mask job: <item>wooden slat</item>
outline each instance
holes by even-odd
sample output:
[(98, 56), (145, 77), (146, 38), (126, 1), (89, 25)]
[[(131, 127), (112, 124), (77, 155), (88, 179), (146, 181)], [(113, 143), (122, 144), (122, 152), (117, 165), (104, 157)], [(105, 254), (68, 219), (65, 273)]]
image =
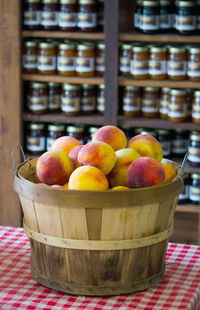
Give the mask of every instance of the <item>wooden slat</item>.
[(95, 32), (93, 33), (75, 32), (71, 32), (53, 31), (39, 31), (41, 30), (35, 31), (28, 31), (24, 30), (23, 32), (22, 30), (22, 37), (25, 38), (46, 38), (65, 39), (76, 39), (85, 40), (104, 40), (105, 36), (104, 37), (104, 33)]

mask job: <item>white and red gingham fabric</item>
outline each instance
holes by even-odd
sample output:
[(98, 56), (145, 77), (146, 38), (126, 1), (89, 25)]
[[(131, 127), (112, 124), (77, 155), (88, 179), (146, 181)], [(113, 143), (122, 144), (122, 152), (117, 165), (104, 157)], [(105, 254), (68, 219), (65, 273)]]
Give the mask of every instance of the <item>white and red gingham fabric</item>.
[(48, 289), (37, 283), (32, 278), (30, 270), (30, 250), (28, 237), (24, 233), (22, 228), (4, 227), (0, 225), (0, 310), (15, 310), (28, 309), (33, 310), (37, 309), (54, 310), (69, 309), (108, 310), (112, 309), (123, 310), (127, 309), (148, 310), (155, 310), (175, 309), (187, 310), (200, 310), (200, 247), (187, 245), (173, 244), (169, 244), (166, 259), (166, 270), (164, 280), (159, 284), (150, 289), (134, 294), (129, 294), (111, 297), (94, 297), (74, 296)]

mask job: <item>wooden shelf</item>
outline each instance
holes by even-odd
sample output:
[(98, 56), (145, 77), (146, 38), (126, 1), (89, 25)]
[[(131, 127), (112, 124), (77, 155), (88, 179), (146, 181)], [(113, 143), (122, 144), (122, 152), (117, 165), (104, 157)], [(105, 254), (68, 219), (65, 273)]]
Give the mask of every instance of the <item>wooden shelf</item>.
[(105, 38), (105, 34), (101, 32), (88, 33), (80, 32), (71, 32), (53, 31), (39, 31), (41, 30), (35, 31), (24, 31), (26, 30), (22, 31), (22, 37), (25, 38), (31, 38), (29, 37), (36, 38), (46, 38), (65, 39), (70, 39), (97, 40), (104, 40)]
[(93, 115), (89, 116), (78, 116), (70, 117), (65, 115), (61, 113), (51, 114), (49, 113), (41, 115), (34, 115), (30, 113), (26, 112), (24, 113), (23, 114), (23, 119), (24, 121), (28, 121), (50, 123), (57, 123), (76, 124), (96, 125), (98, 125), (100, 126), (104, 124), (104, 117), (102, 116)]
[(187, 204), (185, 205), (177, 205), (176, 210), (176, 212), (180, 212), (191, 213), (200, 213), (200, 205), (198, 206), (199, 205)]
[(168, 43), (172, 42), (177, 43), (200, 43), (200, 35), (184, 36), (176, 34), (158, 34), (150, 35), (131, 32), (129, 33), (120, 33), (119, 36), (119, 40), (124, 41), (129, 41), (136, 42), (134, 41), (151, 42)]

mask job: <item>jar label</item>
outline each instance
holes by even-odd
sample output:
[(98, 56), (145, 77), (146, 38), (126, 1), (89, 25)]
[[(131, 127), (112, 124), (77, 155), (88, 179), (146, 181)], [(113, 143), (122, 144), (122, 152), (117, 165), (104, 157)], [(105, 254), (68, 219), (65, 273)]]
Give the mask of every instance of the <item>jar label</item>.
[(51, 138), (47, 137), (46, 140), (46, 147), (47, 151), (49, 151), (52, 145), (56, 139), (55, 138)]
[(39, 110), (47, 110), (48, 106), (48, 97), (46, 96), (42, 96), (38, 97), (34, 96), (28, 96), (28, 106), (30, 110), (38, 111)]
[(26, 147), (28, 151), (45, 151), (45, 137), (35, 137), (27, 136), (26, 143)]
[(95, 102), (95, 97), (91, 97), (87, 98), (82, 98), (81, 101), (81, 109), (82, 111), (86, 111), (90, 112), (91, 111), (95, 111), (96, 101)]
[(185, 61), (168, 61), (167, 64), (167, 74), (171, 76), (185, 76), (187, 72), (187, 62)]
[(37, 55), (23, 55), (22, 60), (22, 62), (23, 68), (32, 69), (38, 68), (37, 67)]
[(97, 14), (95, 13), (78, 13), (77, 18), (77, 26), (80, 28), (91, 28), (96, 27), (97, 23)]
[(97, 110), (101, 112), (104, 112), (105, 108), (105, 98), (103, 97), (97, 97)]
[(149, 113), (153, 113), (158, 111), (158, 108), (154, 106), (142, 106), (142, 112)]
[(188, 140), (183, 140), (181, 139), (177, 141), (172, 140), (172, 152), (175, 154), (183, 154), (187, 152), (188, 148)]
[(36, 25), (40, 25), (40, 11), (24, 11), (24, 19), (23, 24), (26, 25), (34, 26)]
[(200, 148), (193, 147), (189, 146), (188, 149), (189, 156), (188, 154), (188, 160), (192, 162), (200, 162)]
[(61, 105), (60, 99), (60, 95), (52, 95), (50, 96), (49, 97), (48, 107), (51, 111), (51, 109), (59, 109)]
[(180, 31), (192, 31), (196, 30), (196, 16), (182, 16), (176, 15), (175, 20), (175, 29), (176, 29)]
[(80, 110), (80, 98), (71, 98), (61, 97), (61, 110), (65, 112), (79, 112)]
[(136, 111), (140, 111), (140, 107), (138, 106), (128, 105), (124, 104), (123, 107), (123, 111), (129, 112)]
[(179, 200), (188, 199), (189, 197), (189, 185), (185, 185), (184, 188), (184, 192), (182, 193), (180, 193), (179, 198)]
[(105, 66), (104, 62), (105, 62), (103, 57), (97, 57), (96, 60), (96, 71), (103, 72), (105, 71)]
[(158, 100), (156, 99), (143, 99), (142, 102), (142, 111), (145, 112), (150, 113), (154, 112), (158, 112)]
[(187, 117), (187, 112), (188, 108), (187, 107), (187, 103), (180, 104), (176, 104), (170, 103), (168, 110), (168, 116), (173, 118), (186, 117)]
[(131, 60), (131, 74), (136, 76), (137, 75), (141, 75), (145, 74), (144, 75), (148, 74), (148, 62), (147, 60), (143, 61)]
[(155, 15), (150, 16), (148, 15), (141, 15), (140, 18), (140, 29), (145, 30), (159, 30), (159, 16)]
[(75, 71), (75, 61), (74, 57), (70, 57), (58, 56), (57, 59), (57, 70), (62, 72)]
[(37, 59), (37, 69), (41, 71), (55, 70), (56, 68), (56, 57), (54, 56), (38, 56)]
[(51, 11), (53, 12), (43, 11), (45, 12), (41, 12), (41, 25), (46, 26), (57, 26), (58, 22), (58, 14), (55, 10), (55, 12)]
[(200, 188), (194, 187), (195, 186), (190, 186), (189, 189), (189, 199), (193, 201), (198, 202), (200, 201)]
[(79, 57), (81, 58), (76, 58), (76, 71), (79, 72), (90, 72), (94, 71), (95, 65), (94, 58), (87, 58)]
[(77, 13), (71, 13), (59, 12), (58, 15), (58, 26), (63, 27), (76, 27), (77, 21)]
[(123, 98), (123, 111), (140, 111), (141, 109), (141, 102), (140, 98), (139, 98), (133, 97), (135, 98)]
[(160, 114), (164, 115), (168, 115), (168, 107), (162, 106), (161, 105), (159, 110)]
[(172, 14), (162, 14), (164, 15), (160, 15), (160, 28), (163, 29), (171, 29), (172, 27)]
[(198, 112), (194, 112), (196, 111), (192, 112), (192, 118), (200, 120), (200, 111)]
[(126, 72), (124, 73), (130, 72), (130, 58), (126, 57), (120, 57), (120, 61), (119, 70), (122, 72)]
[(157, 75), (166, 74), (167, 70), (167, 61), (163, 60), (165, 61), (149, 60), (149, 74), (152, 75)]
[(190, 61), (188, 63), (188, 68), (187, 75), (191, 77), (200, 77), (200, 62), (196, 62)]
[(163, 155), (164, 156), (169, 156), (171, 153), (171, 142), (169, 141), (163, 141), (161, 142), (160, 143), (162, 147)]

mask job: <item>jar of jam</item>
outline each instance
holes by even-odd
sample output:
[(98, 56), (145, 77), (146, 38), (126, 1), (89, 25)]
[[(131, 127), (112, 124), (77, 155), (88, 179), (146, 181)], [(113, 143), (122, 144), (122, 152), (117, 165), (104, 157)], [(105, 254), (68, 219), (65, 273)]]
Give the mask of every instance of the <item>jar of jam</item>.
[(103, 42), (99, 42), (96, 46), (96, 50), (95, 67), (95, 71), (97, 76), (104, 76), (105, 66), (105, 44)]
[(160, 10), (159, 1), (154, 0), (152, 1), (143, 1), (142, 9), (142, 13), (140, 19), (140, 28), (144, 33), (153, 34), (158, 33), (160, 26), (159, 18)]
[(185, 173), (184, 174), (183, 178), (184, 184), (184, 190), (181, 194), (180, 192), (178, 203), (179, 204), (185, 204), (189, 202), (189, 193), (190, 183), (190, 179), (189, 174)]
[(32, 82), (30, 85), (28, 92), (28, 108), (32, 114), (43, 114), (47, 112), (48, 108), (48, 92), (47, 85), (46, 83), (36, 82)]
[(40, 29), (40, 0), (25, 0), (24, 5), (23, 17), (23, 21), (24, 29), (31, 30), (36, 30)]
[(97, 0), (97, 30), (99, 31), (103, 31), (104, 25), (104, 0)]
[(166, 87), (163, 87), (161, 90), (160, 101), (159, 110), (159, 114), (160, 118), (164, 119), (168, 119), (168, 107), (170, 103), (170, 88)]
[(62, 43), (58, 45), (57, 62), (57, 71), (59, 75), (66, 76), (74, 76), (75, 74), (75, 62), (76, 48), (75, 43)]
[(123, 99), (123, 115), (130, 117), (136, 117), (140, 115), (141, 111), (141, 107), (142, 97), (140, 88), (135, 86), (127, 86), (124, 88)]
[(26, 73), (36, 73), (37, 71), (37, 42), (35, 41), (28, 41), (24, 42), (23, 50), (22, 63), (23, 72)]
[(94, 44), (92, 43), (87, 43), (82, 42), (84, 43), (78, 44), (77, 49), (75, 64), (76, 75), (80, 77), (90, 77), (94, 76), (95, 72), (95, 57)]
[(176, 129), (172, 134), (171, 147), (172, 154), (177, 157), (182, 157), (187, 153), (188, 149), (188, 132), (184, 130), (180, 129)]
[(187, 75), (189, 80), (196, 81), (200, 81), (200, 48), (198, 47), (191, 47), (189, 48), (188, 57), (188, 62)]
[(200, 174), (196, 173), (192, 173), (194, 174), (191, 174), (191, 179), (189, 189), (189, 200), (194, 204), (199, 205), (200, 201)]
[(169, 79), (172, 80), (185, 80), (187, 75), (187, 58), (186, 49), (183, 47), (169, 47), (168, 52), (168, 59), (167, 74)]
[(192, 110), (193, 94), (193, 89), (187, 88), (184, 90), (186, 91), (186, 95), (187, 109), (187, 118), (190, 122), (191, 121), (192, 115)]
[(62, 124), (49, 124), (47, 130), (46, 146), (46, 150), (48, 151), (52, 148), (51, 147), (55, 140), (65, 135), (65, 126)]
[(96, 108), (98, 113), (102, 115), (104, 114), (105, 108), (105, 86), (104, 84), (100, 84), (98, 87), (97, 94), (97, 106)]
[(134, 46), (132, 47), (131, 60), (131, 64), (130, 69), (131, 77), (137, 79), (147, 79), (148, 77), (148, 61), (149, 57), (148, 52), (148, 48), (143, 46)]
[(75, 31), (77, 28), (77, 9), (76, 0), (59, 0), (58, 19), (58, 24), (59, 30), (64, 31)]
[(95, 113), (96, 109), (96, 101), (94, 87), (93, 85), (85, 84), (83, 84), (82, 87), (81, 105), (81, 110), (82, 114), (89, 115)]
[(142, 12), (142, 2), (144, 1), (140, 0), (137, 0), (136, 2), (136, 6), (134, 14), (134, 30), (139, 31), (140, 31), (141, 24), (140, 26), (140, 24)]
[(149, 59), (149, 76), (151, 79), (158, 80), (163, 80), (167, 78), (167, 49), (164, 47), (157, 47), (155, 46), (150, 48)]
[(61, 97), (61, 108), (62, 112), (68, 116), (76, 116), (80, 114), (80, 106), (81, 102), (80, 95), (80, 87), (79, 85), (69, 84), (63, 84), (63, 87)]
[(48, 85), (48, 95), (49, 93), (48, 108), (49, 112), (51, 112), (55, 113), (60, 111), (61, 105), (61, 84), (59, 83), (53, 82), (49, 82)]
[(84, 126), (79, 125), (73, 126), (71, 125), (66, 127), (66, 133), (67, 135), (76, 139), (80, 141), (81, 144), (84, 144)]
[(78, 8), (77, 21), (77, 25), (79, 30), (85, 32), (92, 32), (96, 31), (97, 25), (97, 14), (96, 1), (94, 0), (79, 0), (78, 3)]
[(54, 43), (40, 42), (38, 48), (37, 67), (37, 69), (38, 73), (46, 75), (52, 75), (56, 73), (56, 48)]
[(200, 132), (196, 131), (192, 131), (190, 134), (189, 140), (188, 153), (188, 162), (189, 162), (191, 166), (198, 167), (200, 167)]
[(168, 130), (161, 129), (157, 130), (157, 138), (160, 143), (162, 147), (163, 154), (163, 158), (164, 156), (165, 158), (171, 155), (171, 135), (169, 130)]
[(119, 70), (120, 76), (130, 77), (130, 72), (131, 54), (131, 45), (129, 44), (122, 44), (120, 48), (119, 66)]
[(45, 142), (46, 138), (45, 133), (45, 125), (41, 123), (29, 123), (28, 125), (28, 129), (26, 139), (26, 150), (30, 153), (34, 155), (40, 155), (45, 152), (46, 148), (45, 147)]
[(136, 128), (135, 130), (135, 134), (138, 135), (143, 134), (147, 134), (152, 136), (156, 138), (157, 138), (157, 132), (154, 130), (142, 128)]
[(92, 142), (92, 138), (95, 133), (95, 132), (100, 128), (95, 126), (91, 126), (88, 128), (87, 139), (85, 140), (85, 144), (86, 143)]
[(173, 122), (184, 122), (187, 120), (188, 114), (186, 96), (186, 91), (182, 89), (171, 89), (170, 92), (170, 103), (168, 107), (168, 120), (172, 121)]
[(200, 122), (200, 92), (199, 90), (195, 90), (197, 91), (194, 91), (194, 94), (192, 106), (192, 122), (197, 123), (199, 124)]
[(42, 29), (52, 31), (50, 30), (55, 30), (57, 29), (58, 21), (58, 8), (57, 4), (58, 0), (42, 0), (41, 9), (41, 23)]
[(145, 87), (144, 89), (142, 101), (142, 116), (144, 117), (151, 118), (155, 118), (159, 116), (159, 96), (160, 98), (159, 92), (159, 88), (155, 87)]
[(176, 9), (175, 24), (175, 28), (179, 34), (188, 35), (194, 34), (196, 29), (196, 8), (195, 1), (189, 0), (191, 1), (176, 1)]
[(160, 28), (162, 32), (169, 32), (172, 28), (172, 5), (170, 0), (160, 0)]

